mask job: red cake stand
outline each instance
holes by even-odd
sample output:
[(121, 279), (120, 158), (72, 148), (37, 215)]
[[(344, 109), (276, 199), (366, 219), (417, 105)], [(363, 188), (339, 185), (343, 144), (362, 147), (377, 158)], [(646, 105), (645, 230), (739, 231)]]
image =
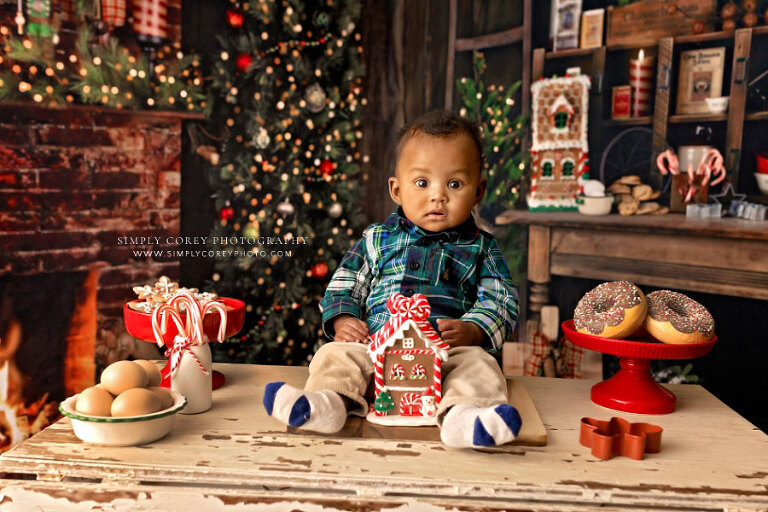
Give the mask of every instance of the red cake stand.
[[(152, 314), (130, 308), (130, 302), (125, 304), (123, 309), (125, 326), (129, 334), (138, 339), (153, 343), (156, 343), (152, 326)], [(245, 303), (237, 299), (225, 297), (217, 298), (225, 305), (227, 312), (226, 338), (234, 336), (242, 329), (245, 313)], [(203, 331), (211, 339), (217, 339), (220, 322), (219, 314), (209, 313), (203, 318)], [(167, 331), (163, 336), (163, 340), (167, 348), (172, 348), (174, 339), (178, 332), (175, 322), (168, 322)], [(161, 387), (170, 388), (170, 360), (161, 371), (162, 379)], [(212, 388), (217, 389), (225, 383), (225, 376), (214, 369), (212, 377)], [(182, 314), (182, 318), (186, 315)]]
[(703, 356), (709, 352), (718, 338), (715, 336), (708, 342), (689, 344), (664, 344), (651, 337), (620, 339), (603, 338), (576, 331), (573, 320), (567, 320), (561, 324), (565, 337), (575, 345), (594, 351), (620, 356), (620, 370), (616, 375), (593, 386), (591, 390), (591, 398), (594, 403), (611, 409), (633, 413), (650, 414), (666, 414), (674, 411), (676, 407), (676, 398), (675, 394), (658, 384), (650, 374), (651, 360), (661, 359), (670, 360), (690, 359)]

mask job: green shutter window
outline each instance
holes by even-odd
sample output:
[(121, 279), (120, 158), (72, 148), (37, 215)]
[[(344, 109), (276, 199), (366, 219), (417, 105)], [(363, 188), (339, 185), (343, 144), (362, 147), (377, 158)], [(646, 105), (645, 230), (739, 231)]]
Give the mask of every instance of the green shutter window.
[(552, 162), (548, 161), (543, 164), (542, 171), (542, 176), (545, 177), (552, 177), (553, 173), (553, 166)]
[(560, 129), (565, 129), (567, 125), (568, 119), (568, 113), (564, 111), (558, 111), (554, 116), (554, 120), (555, 128)]
[(562, 175), (565, 176), (573, 176), (574, 167), (574, 163), (571, 161), (567, 161), (563, 163), (562, 170)]

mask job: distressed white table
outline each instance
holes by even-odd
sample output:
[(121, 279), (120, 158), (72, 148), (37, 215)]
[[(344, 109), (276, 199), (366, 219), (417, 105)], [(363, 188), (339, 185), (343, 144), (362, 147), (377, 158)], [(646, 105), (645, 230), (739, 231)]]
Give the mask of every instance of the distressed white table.
[[(768, 510), (768, 437), (699, 386), (670, 386), (678, 396), (678, 411), (669, 415), (649, 416), (616, 413), (590, 403), (588, 390), (593, 382), (521, 377), (548, 430), (548, 446), (514, 446), (493, 453), (448, 449), (438, 442), (332, 436), (291, 435), (264, 413), (261, 402), (264, 383), (278, 379), (301, 385), (306, 376), (306, 368), (235, 365), (217, 365), (227, 378), (227, 385), (214, 393), (214, 409), (201, 415), (179, 416), (170, 436), (144, 447), (109, 448), (83, 444), (73, 436), (69, 420), (63, 419), (0, 457), (0, 512), (105, 510), (254, 511), (406, 510), (421, 511), (468, 510), (582, 510), (599, 507), (604, 510)], [(606, 461), (597, 460), (578, 441), (579, 420), (583, 415), (606, 419), (613, 415), (663, 426), (662, 452), (637, 461), (621, 457)]]

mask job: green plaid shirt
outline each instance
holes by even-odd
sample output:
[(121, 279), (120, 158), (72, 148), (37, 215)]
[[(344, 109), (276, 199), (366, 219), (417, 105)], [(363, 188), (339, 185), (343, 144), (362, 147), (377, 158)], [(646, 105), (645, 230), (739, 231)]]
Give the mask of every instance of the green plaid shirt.
[(437, 329), (436, 318), (457, 318), (478, 324), (487, 335), (483, 347), (491, 353), (498, 352), (507, 336), (513, 329), (517, 319), (517, 292), (502, 254), (494, 238), (488, 233), (479, 229), (471, 217), (461, 225), (447, 231), (432, 233), (423, 230), (408, 220), (399, 208), (383, 222), (370, 225), (342, 259), (327, 288), (320, 305), (325, 333), (331, 340), (334, 334), (332, 320), (340, 314), (348, 314), (366, 320), (370, 334), (374, 333), (384, 325), (390, 316), (386, 306), (387, 299), (396, 292), (408, 297), (420, 292), (426, 296), (431, 306), (430, 322)]

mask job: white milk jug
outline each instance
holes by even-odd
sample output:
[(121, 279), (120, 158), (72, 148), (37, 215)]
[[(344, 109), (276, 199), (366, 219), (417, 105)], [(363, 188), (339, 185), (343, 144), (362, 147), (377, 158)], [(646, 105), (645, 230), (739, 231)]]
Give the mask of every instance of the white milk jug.
[[(212, 357), (207, 336), (203, 335), (203, 344), (188, 346), (195, 355), (200, 364), (195, 359), (185, 348), (181, 353), (181, 357), (176, 371), (171, 371), (171, 389), (187, 398), (187, 406), (179, 413), (184, 414), (193, 414), (206, 411), (212, 407)], [(187, 339), (182, 336), (176, 336), (174, 344), (188, 344)], [(205, 369), (207, 373), (203, 372), (200, 365)]]

